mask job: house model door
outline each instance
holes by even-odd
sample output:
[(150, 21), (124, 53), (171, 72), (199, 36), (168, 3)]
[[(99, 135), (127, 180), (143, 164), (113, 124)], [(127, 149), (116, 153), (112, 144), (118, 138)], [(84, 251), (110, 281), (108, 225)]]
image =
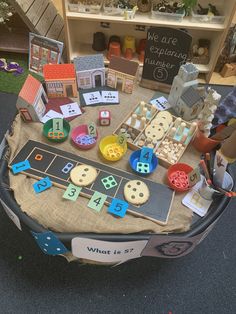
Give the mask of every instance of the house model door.
[(97, 75), (96, 74), (94, 78), (95, 82), (95, 87), (99, 87), (102, 86), (102, 79), (100, 74)]
[(66, 96), (69, 97), (74, 97), (73, 94), (73, 90), (72, 85), (66, 85)]

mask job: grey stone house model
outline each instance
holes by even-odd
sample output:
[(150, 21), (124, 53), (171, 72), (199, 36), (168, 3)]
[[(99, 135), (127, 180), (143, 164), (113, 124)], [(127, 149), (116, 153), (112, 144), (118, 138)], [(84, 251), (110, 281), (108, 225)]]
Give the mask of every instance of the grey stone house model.
[(100, 87), (105, 85), (105, 69), (103, 55), (101, 54), (94, 54), (96, 55), (83, 56), (74, 58), (74, 64), (76, 72), (77, 82), (78, 88), (85, 89)]
[(195, 65), (191, 63), (186, 63), (180, 67), (178, 74), (175, 77), (173, 81), (168, 99), (169, 104), (171, 105), (173, 109), (179, 116), (188, 121), (196, 118), (202, 109), (203, 109), (204, 103), (203, 93), (198, 89), (198, 81), (197, 79), (199, 72)]
[(200, 95), (199, 91), (193, 88), (194, 87), (189, 87), (180, 97), (175, 107), (174, 108), (175, 112), (179, 114), (183, 119), (188, 121), (196, 118), (202, 109), (203, 109), (204, 103), (203, 97)]

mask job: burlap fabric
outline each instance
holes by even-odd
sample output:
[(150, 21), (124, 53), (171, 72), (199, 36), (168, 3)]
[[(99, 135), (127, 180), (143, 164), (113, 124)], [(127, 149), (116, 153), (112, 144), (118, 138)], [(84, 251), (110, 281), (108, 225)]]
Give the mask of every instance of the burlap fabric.
[[(42, 193), (35, 194), (32, 186), (35, 180), (22, 174), (14, 175), (10, 173), (10, 186), (13, 190), (15, 199), (23, 211), (43, 226), (57, 232), (83, 232), (106, 233), (119, 233), (124, 234), (142, 232), (159, 233), (180, 232), (187, 231), (190, 227), (192, 215), (191, 210), (185, 207), (181, 204), (182, 194), (175, 196), (167, 226), (162, 226), (149, 220), (133, 216), (128, 214), (122, 219), (118, 219), (107, 213), (105, 204), (100, 214), (87, 207), (88, 199), (79, 196), (76, 202), (69, 201), (62, 198), (64, 190), (54, 187)], [(10, 148), (10, 161), (27, 141), (29, 139), (35, 140), (55, 146), (59, 149), (71, 152), (82, 156), (88, 159), (92, 159), (101, 162), (105, 162), (101, 157), (98, 150), (98, 144), (92, 149), (88, 151), (79, 150), (72, 145), (69, 139), (62, 143), (58, 144), (50, 143), (42, 135), (42, 123), (24, 123), (18, 114), (14, 122), (13, 135), (7, 137)], [(153, 91), (137, 87), (132, 95), (120, 93), (120, 105), (105, 106), (111, 111), (111, 125), (107, 127), (98, 127), (99, 138), (112, 133), (115, 129), (138, 102), (142, 100), (147, 101), (152, 97)], [(88, 107), (83, 115), (70, 122), (72, 128), (80, 124), (86, 123), (97, 120), (100, 107)], [(199, 156), (191, 146), (180, 160), (194, 166), (198, 162)], [(149, 178), (157, 182), (165, 182), (166, 169), (159, 165), (157, 169)], [(130, 171), (128, 164), (129, 155), (131, 151), (129, 149), (124, 158), (116, 163), (112, 163), (113, 167)]]

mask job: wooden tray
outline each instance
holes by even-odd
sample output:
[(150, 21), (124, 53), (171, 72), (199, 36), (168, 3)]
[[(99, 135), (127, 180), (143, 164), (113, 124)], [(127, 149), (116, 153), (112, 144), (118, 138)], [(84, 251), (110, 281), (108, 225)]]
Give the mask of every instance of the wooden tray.
[[(192, 123), (190, 123), (181, 119), (181, 122), (186, 124), (183, 134), (187, 135), (186, 139), (180, 135), (176, 135), (180, 131), (178, 127), (173, 137), (172, 133), (172, 129), (175, 125), (177, 123), (176, 119), (180, 119), (175, 116), (171, 114), (172, 120), (162, 138), (158, 141), (150, 142), (150, 139), (147, 139), (145, 132), (148, 126), (152, 125), (153, 120), (157, 118), (159, 113), (164, 111), (160, 111), (152, 106), (151, 104), (145, 103), (145, 108), (147, 108), (145, 127), (141, 128), (140, 125), (142, 124), (141, 120), (143, 116), (140, 112), (140, 102), (135, 108), (124, 120), (117, 128), (114, 132), (114, 134), (126, 133), (127, 139), (128, 147), (134, 150), (140, 149), (144, 146), (148, 147), (153, 148), (156, 155), (159, 159), (160, 164), (167, 168), (172, 165), (179, 161), (181, 157), (185, 151), (193, 136), (196, 130), (193, 131), (192, 134), (188, 134), (190, 130)], [(131, 118), (133, 114), (137, 115), (136, 123), (131, 126)]]

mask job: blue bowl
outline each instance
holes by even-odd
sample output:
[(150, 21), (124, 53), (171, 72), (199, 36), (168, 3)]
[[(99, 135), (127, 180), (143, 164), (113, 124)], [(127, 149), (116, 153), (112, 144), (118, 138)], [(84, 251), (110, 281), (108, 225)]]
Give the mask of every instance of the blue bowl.
[(140, 171), (136, 170), (137, 166), (137, 164), (140, 160), (140, 158), (141, 150), (136, 150), (131, 154), (129, 159), (129, 163), (133, 171), (139, 174), (140, 175), (147, 175), (153, 173), (156, 168), (158, 164), (158, 159), (154, 153), (153, 153), (151, 162), (149, 166), (149, 171), (147, 172), (138, 172)]

